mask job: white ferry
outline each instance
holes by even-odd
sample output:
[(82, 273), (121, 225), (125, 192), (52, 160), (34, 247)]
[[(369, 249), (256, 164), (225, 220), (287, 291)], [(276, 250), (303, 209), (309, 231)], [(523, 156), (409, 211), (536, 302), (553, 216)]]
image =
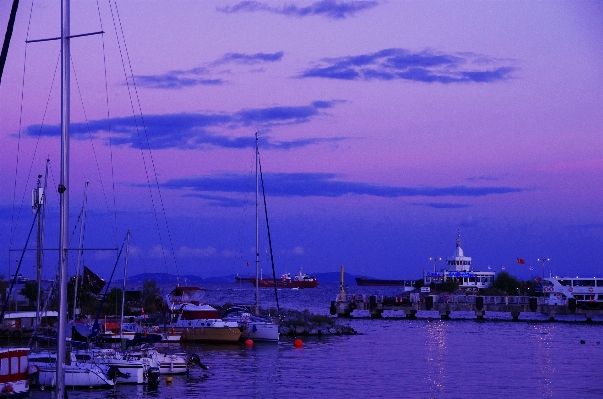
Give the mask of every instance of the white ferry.
[(429, 286), (432, 282), (436, 284), (442, 283), (446, 281), (451, 280), (459, 283), (459, 289), (478, 291), (476, 290), (487, 288), (493, 283), (495, 272), (490, 272), (476, 271), (471, 267), (472, 258), (465, 255), (460, 245), (460, 233), (457, 233), (456, 248), (454, 254), (446, 259), (447, 267), (443, 270), (424, 273), (424, 286)]
[(557, 277), (548, 277), (541, 280), (542, 290), (548, 304), (553, 305), (567, 305), (568, 299), (575, 299), (579, 305), (585, 305), (590, 307), (603, 305), (603, 278)]

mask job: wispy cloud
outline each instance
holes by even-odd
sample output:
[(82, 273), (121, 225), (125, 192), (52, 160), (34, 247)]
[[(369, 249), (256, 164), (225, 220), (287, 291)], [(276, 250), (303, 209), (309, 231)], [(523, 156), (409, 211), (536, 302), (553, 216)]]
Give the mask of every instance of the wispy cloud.
[[(209, 146), (225, 148), (252, 148), (256, 145), (253, 137), (232, 137), (215, 133), (212, 129), (219, 128), (229, 129), (250, 126), (266, 129), (279, 125), (306, 123), (321, 115), (324, 110), (334, 107), (340, 101), (315, 101), (308, 105), (296, 106), (282, 106), (245, 109), (229, 114), (202, 114), (198, 113), (151, 115), (141, 117), (119, 117), (108, 120), (94, 120), (87, 123), (71, 123), (71, 134), (74, 139), (82, 139), (110, 133), (112, 138), (112, 144), (141, 148), (140, 137), (146, 137), (143, 148), (160, 149), (176, 148), (181, 149), (201, 149)], [(326, 142), (338, 142), (345, 138), (309, 138), (280, 142), (264, 135), (261, 148), (286, 150)], [(35, 137), (39, 135), (60, 137), (60, 125), (30, 125), (27, 129), (27, 135)]]
[(257, 53), (253, 54), (237, 53), (228, 53), (219, 59), (205, 64), (207, 66), (201, 66), (186, 70), (175, 70), (169, 71), (163, 74), (153, 75), (141, 75), (135, 76), (134, 80), (139, 87), (158, 89), (179, 89), (196, 86), (203, 85), (213, 86), (226, 84), (228, 82), (221, 78), (211, 77), (215, 75), (214, 67), (227, 64), (238, 65), (254, 65), (277, 62), (282, 59), (284, 53), (281, 51), (274, 53)]
[(281, 60), (284, 54), (282, 51), (275, 53), (258, 53), (254, 54), (232, 53), (228, 53), (224, 55), (221, 59), (212, 62), (212, 65), (233, 64), (256, 65), (261, 63), (272, 62), (276, 62)]
[(244, 1), (232, 6), (218, 7), (217, 10), (224, 13), (257, 12), (266, 12), (295, 17), (322, 16), (334, 19), (343, 19), (354, 16), (356, 13), (376, 7), (379, 3), (375, 1), (362, 0), (350, 1), (322, 0), (314, 3), (308, 6), (302, 7), (293, 4), (276, 7), (269, 3), (249, 0)]
[(303, 71), (298, 77), (303, 78), (319, 78), (345, 80), (380, 80), (384, 81), (399, 80), (406, 80), (430, 83), (469, 83), (473, 82), (488, 83), (509, 79), (511, 74), (515, 69), (499, 60), (471, 53), (462, 53), (448, 54), (425, 50), (421, 52), (413, 52), (399, 48), (390, 48), (373, 53), (343, 57), (322, 59), (320, 63)]
[[(269, 182), (266, 188), (266, 194), (271, 196), (286, 197), (341, 197), (347, 195), (365, 195), (388, 198), (407, 197), (477, 197), (521, 192), (527, 190), (522, 188), (501, 186), (493, 187), (484, 186), (480, 187), (459, 186), (441, 187), (406, 187), (379, 185), (341, 180), (340, 176), (327, 173), (264, 173), (264, 179)], [(169, 189), (187, 189), (197, 192), (247, 193), (249, 176), (236, 174), (221, 174), (217, 175), (190, 178), (172, 179), (161, 185)], [(442, 204), (448, 207), (456, 207), (456, 204)]]
[(419, 206), (423, 206), (438, 209), (449, 209), (466, 208), (471, 206), (470, 204), (454, 203), (414, 203), (413, 205)]
[(487, 175), (481, 175), (479, 176), (472, 176), (467, 178), (468, 181), (498, 181), (508, 176), (508, 175), (501, 176)]

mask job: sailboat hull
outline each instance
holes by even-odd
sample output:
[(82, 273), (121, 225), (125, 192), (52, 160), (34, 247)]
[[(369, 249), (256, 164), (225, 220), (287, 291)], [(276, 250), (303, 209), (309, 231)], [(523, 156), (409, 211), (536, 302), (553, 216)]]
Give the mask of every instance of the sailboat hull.
[[(113, 381), (110, 380), (100, 372), (91, 369), (74, 366), (68, 366), (66, 365), (64, 369), (65, 375), (64, 379), (66, 387), (108, 387), (114, 385)], [(32, 384), (47, 387), (56, 387), (56, 367), (53, 366), (49, 367), (45, 366), (40, 368)]]
[(243, 339), (250, 339), (256, 341), (279, 341), (279, 325), (268, 321), (253, 321), (246, 324), (242, 336)]
[(193, 342), (237, 342), (240, 338), (242, 334), (240, 328), (222, 327), (189, 327), (181, 329), (182, 341)]

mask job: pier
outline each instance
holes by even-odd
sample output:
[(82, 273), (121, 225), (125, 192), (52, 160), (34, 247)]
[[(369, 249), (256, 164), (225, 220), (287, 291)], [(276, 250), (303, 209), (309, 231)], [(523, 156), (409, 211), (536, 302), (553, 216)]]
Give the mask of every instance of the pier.
[(513, 320), (519, 320), (520, 313), (540, 313), (548, 316), (553, 321), (557, 315), (583, 315), (587, 321), (591, 321), (594, 315), (603, 315), (603, 302), (581, 301), (571, 298), (561, 305), (555, 304), (547, 304), (547, 297), (508, 296), (448, 295), (450, 294), (428, 295), (417, 293), (412, 293), (398, 297), (392, 297), (346, 294), (342, 292), (330, 306), (330, 313), (339, 317), (351, 317), (352, 313), (358, 310), (369, 311), (371, 318), (381, 318), (384, 311), (394, 311), (403, 312), (408, 319), (415, 319), (418, 311), (437, 311), (442, 319), (449, 319), (452, 312), (474, 312), (477, 319), (483, 319), (487, 312), (500, 312), (509, 313)]

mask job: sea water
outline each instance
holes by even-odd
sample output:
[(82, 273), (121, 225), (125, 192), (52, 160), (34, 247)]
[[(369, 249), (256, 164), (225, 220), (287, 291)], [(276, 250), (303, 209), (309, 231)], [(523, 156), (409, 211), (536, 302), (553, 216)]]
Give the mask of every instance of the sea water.
[[(579, 318), (550, 322), (543, 316), (524, 314), (514, 323), (508, 314), (486, 314), (485, 321), (478, 321), (470, 312), (453, 315), (452, 320), (440, 320), (437, 312), (419, 312), (417, 320), (406, 320), (402, 312), (384, 312), (384, 319), (371, 319), (367, 312), (356, 311), (351, 319), (337, 320), (352, 326), (359, 334), (350, 336), (302, 337), (303, 347), (295, 348), (292, 338), (284, 337), (277, 343), (255, 343), (251, 348), (243, 344), (212, 345), (186, 344), (164, 350), (199, 354), (203, 363), (211, 368), (207, 371), (194, 367), (188, 375), (174, 375), (170, 384), (163, 375), (158, 387), (152, 389), (145, 386), (118, 386), (113, 389), (67, 389), (70, 398), (288, 398), (603, 398), (603, 370), (600, 365), (603, 354), (603, 322), (600, 317), (589, 323)], [(280, 307), (327, 315), (331, 301), (339, 291), (339, 286), (323, 284), (314, 289), (296, 290), (278, 290)], [(215, 304), (253, 302), (255, 291), (249, 282), (228, 284), (212, 284), (207, 286), (207, 302)], [(394, 295), (400, 292), (394, 287), (354, 287), (349, 292), (380, 295)], [(277, 307), (273, 289), (261, 289), (259, 302), (266, 308)], [(29, 394), (31, 398), (54, 398), (51, 390), (42, 391), (34, 387)]]

